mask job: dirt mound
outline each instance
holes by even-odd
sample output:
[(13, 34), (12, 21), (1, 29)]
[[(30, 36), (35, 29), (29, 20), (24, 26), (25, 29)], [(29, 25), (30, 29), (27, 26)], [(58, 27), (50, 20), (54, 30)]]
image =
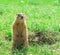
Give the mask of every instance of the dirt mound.
[(32, 45), (34, 43), (41, 44), (46, 43), (50, 44), (54, 44), (56, 41), (56, 36), (58, 33), (57, 32), (47, 31), (37, 31), (35, 32), (31, 32), (29, 35), (29, 41)]

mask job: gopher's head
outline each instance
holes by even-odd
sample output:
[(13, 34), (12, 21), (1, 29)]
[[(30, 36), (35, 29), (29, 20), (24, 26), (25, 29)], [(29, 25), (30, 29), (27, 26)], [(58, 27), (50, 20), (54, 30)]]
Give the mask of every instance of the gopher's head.
[(18, 20), (24, 20), (24, 16), (21, 12), (20, 14), (17, 14), (16, 17)]

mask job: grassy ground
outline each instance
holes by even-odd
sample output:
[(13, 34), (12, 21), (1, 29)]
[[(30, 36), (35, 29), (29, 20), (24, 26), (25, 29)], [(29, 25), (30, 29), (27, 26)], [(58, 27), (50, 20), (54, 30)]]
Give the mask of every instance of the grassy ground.
[[(37, 0), (0, 0), (0, 54), (3, 55), (11, 55), (11, 51), (10, 47), (11, 45), (11, 41), (6, 40), (5, 37), (6, 36), (12, 37), (11, 36), (11, 25), (13, 21), (14, 20), (17, 13), (24, 13), (24, 14), (26, 17), (27, 27), (29, 31), (43, 30), (47, 30), (58, 31), (60, 28), (60, 0), (45, 0), (47, 1), (43, 0), (42, 1), (40, 0), (35, 1)], [(60, 44), (58, 41), (56, 44), (50, 45), (46, 45), (48, 44), (41, 45), (37, 47), (36, 45), (30, 46), (29, 45), (28, 52), (27, 50), (28, 55), (30, 54), (31, 55), (59, 55), (60, 51)], [(20, 55), (21, 54), (17, 51), (16, 55)]]

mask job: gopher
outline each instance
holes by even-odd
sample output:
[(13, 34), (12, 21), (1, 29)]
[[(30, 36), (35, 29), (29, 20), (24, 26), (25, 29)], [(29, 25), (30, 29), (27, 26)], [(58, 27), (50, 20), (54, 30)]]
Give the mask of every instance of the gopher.
[(12, 48), (16, 48), (27, 47), (28, 45), (28, 35), (27, 31), (26, 22), (24, 21), (26, 21), (23, 14), (21, 13), (22, 14), (18, 14), (17, 13), (16, 18), (13, 23), (12, 28)]

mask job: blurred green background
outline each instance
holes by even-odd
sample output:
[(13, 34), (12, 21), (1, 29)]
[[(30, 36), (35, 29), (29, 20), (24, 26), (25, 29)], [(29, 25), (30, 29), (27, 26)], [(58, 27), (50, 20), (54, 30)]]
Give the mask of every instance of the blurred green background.
[[(52, 32), (59, 31), (60, 29), (60, 0), (0, 0), (0, 54), (3, 55), (7, 55), (11, 54), (11, 51), (8, 52), (9, 49), (10, 51), (9, 47), (11, 46), (11, 41), (6, 40), (5, 37), (6, 36), (11, 37), (11, 30), (12, 26), (11, 28), (13, 22), (15, 18), (17, 13), (24, 13), (26, 20), (28, 31), (32, 31), (43, 30), (44, 31), (45, 30), (49, 30), (54, 31)], [(28, 54), (29, 53), (31, 53), (33, 55), (37, 55), (35, 54), (40, 55), (59, 55), (60, 51), (60, 43), (57, 43), (53, 45), (52, 46), (44, 44), (43, 46), (38, 46), (40, 47), (33, 46), (33, 49), (31, 45), (29, 48)], [(18, 53), (15, 54), (19, 55), (19, 51)], [(37, 51), (38, 48), (39, 51)], [(60, 38), (60, 35), (59, 36)]]

